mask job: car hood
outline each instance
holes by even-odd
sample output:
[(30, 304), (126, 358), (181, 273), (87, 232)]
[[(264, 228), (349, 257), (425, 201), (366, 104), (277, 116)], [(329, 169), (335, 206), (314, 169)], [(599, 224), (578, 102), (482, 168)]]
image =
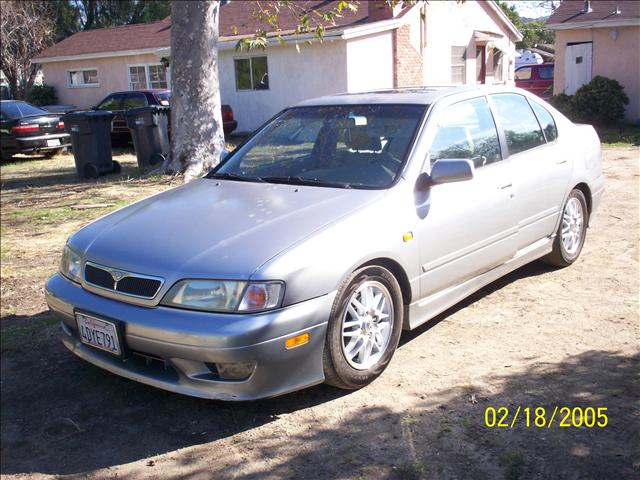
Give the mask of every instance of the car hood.
[(246, 279), (259, 267), (271, 258), (321, 228), (360, 208), (381, 195), (380, 191), (329, 188), (205, 179), (201, 179), (136, 203), (104, 217), (83, 228), (70, 239), (70, 245), (84, 253), (85, 259), (111, 267), (173, 280), (184, 278), (229, 278)]

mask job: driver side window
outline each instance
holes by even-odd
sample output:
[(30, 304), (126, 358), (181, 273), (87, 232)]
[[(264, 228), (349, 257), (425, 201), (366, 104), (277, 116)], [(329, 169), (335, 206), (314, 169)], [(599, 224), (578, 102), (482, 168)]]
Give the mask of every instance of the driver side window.
[(442, 116), (430, 149), (430, 156), (431, 164), (440, 159), (468, 159), (473, 161), (476, 168), (502, 160), (499, 140), (494, 120), (487, 101), (484, 97), (480, 97), (455, 104), (448, 108)]

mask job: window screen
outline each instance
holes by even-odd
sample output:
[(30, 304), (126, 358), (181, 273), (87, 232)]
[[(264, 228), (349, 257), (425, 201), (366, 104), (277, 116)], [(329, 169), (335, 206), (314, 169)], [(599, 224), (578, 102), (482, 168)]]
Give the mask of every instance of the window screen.
[(236, 86), (237, 90), (265, 90), (269, 89), (269, 81), (267, 56), (260, 57), (242, 58), (234, 60), (236, 79)]
[(466, 47), (462, 46), (451, 46), (451, 82), (454, 84), (462, 84), (466, 83)]

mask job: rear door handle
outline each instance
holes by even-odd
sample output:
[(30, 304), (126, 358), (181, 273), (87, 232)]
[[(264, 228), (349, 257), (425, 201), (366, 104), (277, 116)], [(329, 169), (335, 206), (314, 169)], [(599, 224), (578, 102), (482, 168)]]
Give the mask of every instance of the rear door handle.
[(567, 163), (567, 159), (562, 159), (564, 160), (557, 160), (556, 163), (557, 165), (561, 165), (562, 164)]
[(508, 184), (503, 185), (499, 187), (497, 188), (501, 190), (505, 189), (510, 188), (512, 187), (512, 183), (510, 183)]

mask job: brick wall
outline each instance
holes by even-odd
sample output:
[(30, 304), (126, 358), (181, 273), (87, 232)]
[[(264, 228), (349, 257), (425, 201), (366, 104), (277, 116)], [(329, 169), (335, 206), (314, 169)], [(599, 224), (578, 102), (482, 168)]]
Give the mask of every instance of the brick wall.
[(393, 37), (394, 49), (394, 87), (402, 87), (419, 85), (423, 85), (423, 58), (420, 52), (416, 51), (411, 42), (410, 35), (410, 25), (404, 25), (394, 31)]

